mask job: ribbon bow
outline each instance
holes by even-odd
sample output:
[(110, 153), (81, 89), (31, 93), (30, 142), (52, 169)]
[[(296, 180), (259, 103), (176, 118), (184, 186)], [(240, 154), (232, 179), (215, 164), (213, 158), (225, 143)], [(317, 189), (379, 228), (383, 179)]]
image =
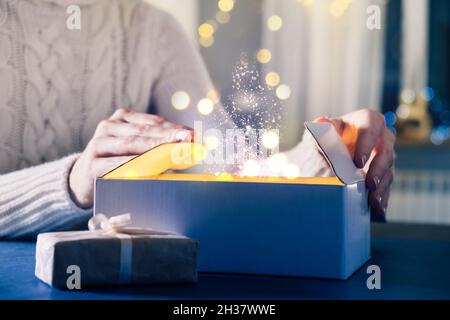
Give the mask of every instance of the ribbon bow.
[(123, 214), (112, 217), (108, 219), (105, 215), (100, 213), (101, 214), (97, 214), (90, 219), (88, 223), (88, 227), (90, 231), (94, 231), (100, 229), (110, 233), (127, 233), (127, 229), (125, 227), (131, 224), (131, 217), (130, 213)]
[(130, 213), (122, 214), (108, 218), (103, 214), (99, 213), (94, 215), (88, 222), (88, 227), (91, 232), (100, 232), (101, 234), (114, 236), (120, 239), (121, 246), (120, 261), (119, 281), (124, 284), (127, 284), (131, 282), (132, 268), (132, 239), (131, 235), (169, 235), (170, 233), (157, 231), (146, 228), (136, 228), (128, 227), (132, 222)]
[(130, 213), (123, 214), (107, 218), (103, 213), (99, 213), (94, 215), (88, 222), (88, 227), (90, 231), (94, 231), (101, 230), (106, 234), (110, 234), (143, 235), (169, 235), (174, 234), (169, 232), (158, 231), (148, 228), (128, 227), (132, 222)]

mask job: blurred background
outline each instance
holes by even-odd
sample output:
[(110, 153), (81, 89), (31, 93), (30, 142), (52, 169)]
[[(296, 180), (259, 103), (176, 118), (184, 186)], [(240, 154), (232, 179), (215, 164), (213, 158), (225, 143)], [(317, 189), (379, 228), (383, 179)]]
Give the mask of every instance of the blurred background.
[[(280, 149), (292, 147), (300, 140), (304, 121), (319, 116), (335, 116), (364, 107), (370, 107), (383, 113), (387, 123), (398, 137), (396, 179), (392, 189), (387, 218), (392, 221), (450, 224), (450, 115), (449, 100), (450, 78), (450, 0), (220, 0), (147, 0), (176, 16), (188, 34), (200, 49), (223, 104), (227, 107), (231, 99), (237, 96), (233, 74), (244, 58), (255, 71), (256, 79), (271, 90), (280, 118)], [(240, 101), (242, 114), (246, 114), (245, 104), (249, 95), (258, 94), (258, 90), (250, 85), (246, 94)]]

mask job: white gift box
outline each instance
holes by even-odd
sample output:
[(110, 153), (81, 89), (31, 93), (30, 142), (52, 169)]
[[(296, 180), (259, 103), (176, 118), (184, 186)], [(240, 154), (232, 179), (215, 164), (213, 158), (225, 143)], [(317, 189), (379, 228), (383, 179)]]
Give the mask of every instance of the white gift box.
[[(94, 213), (106, 213), (113, 215), (123, 212), (133, 212), (134, 225), (176, 232), (200, 240), (198, 271), (213, 272), (313, 277), (346, 279), (370, 258), (370, 219), (364, 175), (353, 163), (348, 151), (332, 125), (321, 123), (306, 123), (308, 128), (336, 174), (336, 178), (254, 178), (232, 177), (231, 181), (222, 181), (214, 175), (176, 174), (162, 174), (149, 177), (106, 176), (96, 180), (95, 204)], [(133, 161), (143, 161), (138, 157), (119, 169), (133, 169)]]

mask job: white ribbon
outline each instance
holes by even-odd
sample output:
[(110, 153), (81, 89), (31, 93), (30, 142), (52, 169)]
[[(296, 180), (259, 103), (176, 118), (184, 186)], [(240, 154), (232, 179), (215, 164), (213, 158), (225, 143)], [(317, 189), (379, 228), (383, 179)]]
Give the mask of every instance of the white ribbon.
[(121, 240), (120, 266), (119, 277), (120, 284), (129, 284), (131, 280), (132, 270), (132, 239), (131, 235), (170, 235), (171, 233), (155, 231), (151, 229), (143, 228), (138, 228), (126, 227), (131, 224), (131, 215), (130, 213), (114, 216), (108, 219), (104, 214), (99, 213), (91, 218), (88, 223), (88, 227), (90, 231), (103, 231), (102, 234), (115, 236)]
[(88, 227), (90, 231), (98, 230), (101, 229), (107, 232), (115, 233), (124, 231), (125, 227), (131, 224), (131, 217), (130, 213), (114, 216), (108, 219), (104, 214), (99, 213), (93, 216), (88, 222)]

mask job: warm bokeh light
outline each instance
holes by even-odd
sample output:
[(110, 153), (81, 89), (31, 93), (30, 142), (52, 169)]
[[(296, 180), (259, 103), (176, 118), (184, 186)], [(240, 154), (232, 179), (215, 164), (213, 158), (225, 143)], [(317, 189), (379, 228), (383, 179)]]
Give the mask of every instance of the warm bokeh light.
[(275, 72), (268, 72), (265, 78), (266, 84), (271, 87), (276, 87), (280, 82), (280, 76)]
[(330, 5), (329, 10), (329, 11), (332, 16), (339, 17), (343, 15), (347, 9), (351, 2), (351, 0), (333, 0)]
[(214, 104), (212, 100), (208, 98), (204, 98), (200, 100), (197, 105), (197, 108), (200, 113), (204, 115), (209, 115), (214, 109)]
[(413, 104), (416, 98), (416, 94), (414, 90), (410, 89), (405, 89), (401, 91), (401, 101), (406, 104)]
[(218, 11), (216, 14), (216, 21), (221, 24), (225, 24), (229, 22), (230, 20), (230, 14), (228, 12)]
[(219, 0), (218, 3), (218, 8), (223, 12), (228, 12), (232, 10), (234, 6), (234, 1), (232, 0)]
[(263, 64), (270, 62), (271, 58), (271, 52), (267, 49), (263, 48), (259, 50), (258, 51), (256, 55), (257, 61)]
[(242, 174), (245, 176), (258, 176), (260, 171), (260, 167), (259, 163), (255, 160), (246, 160), (243, 165)]
[(173, 107), (178, 110), (183, 110), (187, 108), (189, 106), (190, 102), (190, 98), (188, 94), (184, 91), (177, 91), (172, 95), (171, 102)]
[(288, 85), (284, 84), (282, 84), (277, 87), (276, 92), (277, 97), (282, 100), (285, 100), (289, 98), (291, 94), (291, 91)]
[(299, 175), (300, 171), (298, 166), (294, 164), (290, 164), (286, 165), (283, 171), (283, 175), (284, 177), (292, 179), (293, 178), (299, 177)]
[(218, 90), (214, 88), (213, 88), (209, 90), (207, 94), (207, 98), (208, 98), (214, 102), (216, 104), (218, 104), (220, 102), (221, 96)]
[(288, 163), (288, 159), (286, 155), (283, 153), (279, 153), (272, 156), (268, 159), (268, 163), (270, 171), (275, 174), (279, 174), (283, 172), (285, 167)]
[(205, 38), (209, 38), (213, 36), (215, 30), (213, 25), (209, 23), (202, 23), (198, 28), (198, 33), (200, 37)]
[(312, 7), (314, 4), (314, 0), (297, 0), (306, 7)]
[(396, 113), (399, 118), (404, 119), (408, 118), (411, 112), (411, 108), (410, 105), (404, 104), (402, 104), (397, 108)]
[(278, 31), (282, 26), (282, 20), (280, 16), (276, 15), (273, 15), (269, 17), (267, 21), (267, 27), (272, 31)]
[(206, 37), (200, 37), (199, 40), (199, 44), (203, 47), (207, 48), (211, 47), (214, 43), (214, 37), (211, 36), (211, 37), (204, 38)]
[(263, 133), (261, 138), (262, 144), (266, 149), (272, 149), (278, 146), (279, 142), (279, 136), (278, 132), (274, 131), (267, 131)]

